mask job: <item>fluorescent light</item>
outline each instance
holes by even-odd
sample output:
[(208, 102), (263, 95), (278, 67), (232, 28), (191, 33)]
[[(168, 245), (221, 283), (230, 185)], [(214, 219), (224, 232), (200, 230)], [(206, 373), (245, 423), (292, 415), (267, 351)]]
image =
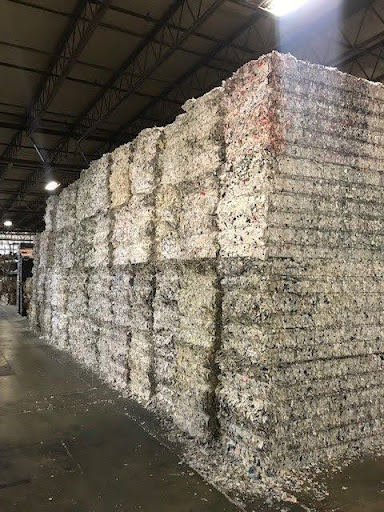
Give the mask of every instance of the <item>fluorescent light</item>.
[(310, 1), (308, 0), (266, 0), (259, 6), (263, 9), (267, 11), (276, 16), (284, 16), (289, 14), (297, 10)]
[(46, 184), (45, 189), (49, 191), (53, 191), (57, 189), (60, 185), (61, 184), (55, 181), (50, 181), (50, 182)]
[(9, 227), (13, 225), (11, 224), (13, 224), (11, 220), (5, 220), (3, 224), (5, 225), (3, 226)]

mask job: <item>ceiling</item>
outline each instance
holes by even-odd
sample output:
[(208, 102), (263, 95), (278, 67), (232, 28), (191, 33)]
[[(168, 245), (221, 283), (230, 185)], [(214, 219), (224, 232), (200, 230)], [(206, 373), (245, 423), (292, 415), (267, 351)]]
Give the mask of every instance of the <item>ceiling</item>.
[(357, 76), (379, 81), (384, 81), (384, 0), (320, 0), (281, 21), (260, 9), (258, 0), (68, 0), (61, 2), (46, 0), (0, 0), (0, 220), (12, 219), (12, 230), (37, 231), (44, 229), (43, 215), (47, 194), (43, 187), (48, 179), (56, 179), (64, 186), (77, 179), (81, 170), (93, 159), (134, 137), (142, 128), (169, 123), (181, 110), (181, 106), (187, 98), (200, 95), (218, 84), (244, 63), (274, 49), (291, 53), (304, 60), (333, 66)]

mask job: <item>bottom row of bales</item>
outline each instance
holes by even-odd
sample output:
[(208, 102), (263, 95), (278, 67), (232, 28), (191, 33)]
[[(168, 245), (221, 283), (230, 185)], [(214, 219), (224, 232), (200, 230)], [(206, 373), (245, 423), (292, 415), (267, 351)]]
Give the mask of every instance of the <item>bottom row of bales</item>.
[(68, 352), (119, 390), (128, 392), (141, 402), (151, 402), (170, 418), (183, 430), (199, 439), (207, 440), (214, 434), (215, 424), (213, 420), (216, 382), (215, 357), (217, 338), (216, 328), (217, 274), (213, 262), (206, 261), (195, 263), (165, 263), (156, 267), (150, 264), (134, 265), (113, 269), (106, 267), (89, 271), (44, 269), (35, 273), (36, 299), (30, 316), (35, 329), (48, 338), (51, 344)]

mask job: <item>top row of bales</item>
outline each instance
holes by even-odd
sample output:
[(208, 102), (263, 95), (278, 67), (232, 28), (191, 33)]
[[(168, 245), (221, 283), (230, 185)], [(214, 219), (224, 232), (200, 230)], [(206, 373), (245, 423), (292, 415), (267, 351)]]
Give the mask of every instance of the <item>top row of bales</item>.
[[(97, 240), (103, 240), (107, 251), (106, 235), (115, 249), (114, 265), (148, 262), (154, 254), (158, 260), (188, 260), (216, 257), (219, 246), (221, 256), (267, 258), (266, 237), (275, 231), (266, 229), (274, 201), (280, 201), (280, 189), (291, 185), (276, 180), (276, 173), (282, 175), (287, 166), (281, 160), (278, 166), (273, 157), (276, 153), (313, 160), (314, 151), (322, 151), (336, 140), (346, 149), (357, 136), (350, 113), (343, 130), (344, 136), (331, 137), (334, 130), (333, 117), (324, 121), (330, 133), (319, 135), (310, 130), (311, 142), (302, 147), (306, 117), (296, 111), (302, 100), (292, 101), (296, 88), (316, 97), (316, 101), (306, 101), (304, 105), (320, 105), (319, 110), (313, 110), (320, 119), (328, 115), (321, 96), (326, 76), (330, 77), (333, 94), (339, 94), (341, 85), (349, 91), (355, 87), (361, 97), (359, 108), (363, 116), (372, 110), (376, 115), (368, 120), (377, 124), (376, 103), (382, 99), (382, 87), (369, 87), (369, 96), (365, 82), (334, 71), (330, 73), (317, 66), (306, 65), (291, 57), (283, 57), (275, 54), (258, 60), (256, 80), (253, 63), (248, 64), (222, 87), (216, 88), (197, 100), (189, 100), (184, 107), (185, 112), (167, 127), (143, 130), (136, 139), (93, 162), (77, 181), (48, 201), (45, 220), (47, 232), (57, 231), (62, 233), (62, 246), (71, 238), (71, 231), (77, 233), (73, 244), (84, 247), (82, 233), (95, 244)], [(375, 145), (366, 141), (354, 151), (359, 155), (350, 160), (350, 151), (340, 151), (330, 156), (336, 164), (344, 163), (367, 165), (367, 158), (362, 162), (363, 151), (381, 151), (378, 137)], [(295, 78), (307, 76), (306, 87), (295, 84)], [(341, 97), (341, 108), (348, 111), (349, 103)], [(359, 137), (368, 138), (367, 131), (359, 128)], [(294, 244), (285, 244), (285, 250), (293, 251)], [(373, 200), (380, 199), (379, 192), (371, 194)], [(363, 180), (372, 179), (372, 168)], [(315, 149), (315, 140), (322, 144)], [(278, 246), (278, 257), (283, 249)], [(358, 208), (367, 208), (365, 203)], [(295, 163), (296, 174), (299, 166)]]
[(86, 227), (91, 221), (99, 225), (107, 215), (114, 220), (110, 231), (112, 244), (121, 247), (121, 261), (117, 260), (117, 264), (126, 264), (129, 257), (131, 263), (148, 262), (155, 247), (160, 259), (174, 259), (215, 258), (217, 247), (217, 232), (215, 217), (219, 194), (219, 170), (223, 164), (224, 152), (223, 123), (221, 112), (223, 88), (217, 88), (197, 100), (190, 100), (184, 107), (185, 113), (179, 116), (174, 123), (164, 128), (154, 128), (143, 130), (133, 141), (119, 147), (111, 153), (103, 155), (100, 159), (91, 163), (89, 168), (83, 171), (79, 179), (66, 188), (57, 196), (49, 197), (45, 216), (46, 232), (79, 231), (79, 225)]

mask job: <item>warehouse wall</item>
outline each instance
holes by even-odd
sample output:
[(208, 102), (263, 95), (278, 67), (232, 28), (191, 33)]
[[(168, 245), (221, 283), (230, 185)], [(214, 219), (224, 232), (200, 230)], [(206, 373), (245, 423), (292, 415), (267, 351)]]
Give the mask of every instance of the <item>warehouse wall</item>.
[(383, 297), (383, 132), (380, 114), (384, 100), (384, 87), (274, 53), (243, 66), (228, 82), (197, 100), (186, 102), (185, 113), (169, 126), (143, 131), (136, 139), (90, 165), (79, 180), (48, 201), (45, 232), (40, 236), (31, 324), (59, 347), (69, 351), (119, 389), (126, 390), (143, 403), (150, 403), (187, 433), (201, 441), (218, 439), (224, 451), (240, 459), (256, 473), (272, 475), (282, 469), (336, 457), (382, 443)]

